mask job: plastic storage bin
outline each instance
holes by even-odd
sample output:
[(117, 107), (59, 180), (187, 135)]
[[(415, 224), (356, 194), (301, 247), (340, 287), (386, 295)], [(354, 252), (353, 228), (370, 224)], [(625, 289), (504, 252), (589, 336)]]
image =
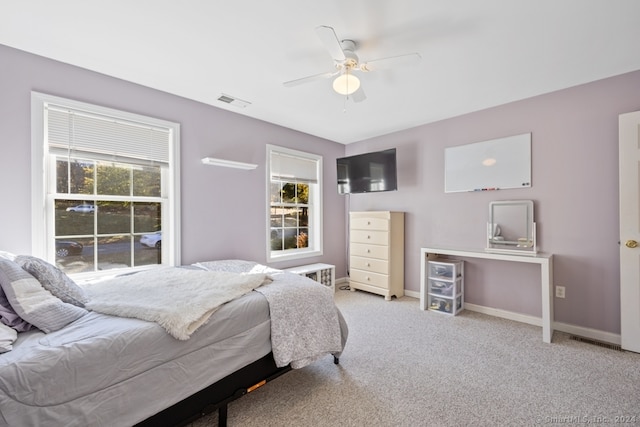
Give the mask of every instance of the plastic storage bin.
[(464, 309), (463, 287), (463, 261), (457, 260), (432, 260), (428, 262), (427, 293), (427, 308), (432, 311), (443, 313), (450, 315), (455, 315)]

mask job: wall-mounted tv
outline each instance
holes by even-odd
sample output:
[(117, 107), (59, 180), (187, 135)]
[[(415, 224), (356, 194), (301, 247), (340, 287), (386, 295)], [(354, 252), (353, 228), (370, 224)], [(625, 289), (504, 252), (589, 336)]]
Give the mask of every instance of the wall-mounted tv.
[(370, 192), (393, 191), (397, 190), (396, 148), (381, 151), (362, 154), (337, 159), (337, 168), (338, 194), (365, 193)]

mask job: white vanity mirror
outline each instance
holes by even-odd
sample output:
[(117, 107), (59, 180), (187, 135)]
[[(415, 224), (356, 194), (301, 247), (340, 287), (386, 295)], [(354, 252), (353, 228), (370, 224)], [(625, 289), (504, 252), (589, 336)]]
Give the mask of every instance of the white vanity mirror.
[(513, 200), (511, 201), (496, 201), (490, 202), (489, 209), (489, 221), (487, 225), (487, 251), (503, 253), (514, 253), (524, 255), (534, 255), (537, 253), (536, 240), (536, 231), (533, 213), (533, 201), (529, 200)]

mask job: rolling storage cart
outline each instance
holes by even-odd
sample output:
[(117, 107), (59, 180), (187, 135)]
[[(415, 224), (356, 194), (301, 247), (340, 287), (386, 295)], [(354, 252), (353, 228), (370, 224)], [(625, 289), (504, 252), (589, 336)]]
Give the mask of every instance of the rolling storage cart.
[(438, 259), (428, 261), (426, 288), (428, 310), (434, 311), (450, 315), (455, 315), (464, 309), (464, 304), (463, 291), (464, 293), (463, 261), (457, 260), (442, 260)]

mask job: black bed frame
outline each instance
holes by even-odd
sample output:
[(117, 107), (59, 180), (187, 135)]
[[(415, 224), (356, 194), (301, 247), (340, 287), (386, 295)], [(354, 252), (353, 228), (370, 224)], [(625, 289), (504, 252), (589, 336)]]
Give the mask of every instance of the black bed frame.
[[(278, 368), (275, 363), (272, 353), (269, 354), (237, 371), (189, 397), (137, 424), (136, 427), (169, 427), (184, 426), (197, 419), (218, 409), (218, 427), (226, 427), (228, 404), (233, 401), (291, 370), (290, 366)], [(338, 365), (339, 359), (334, 356), (334, 363)]]

